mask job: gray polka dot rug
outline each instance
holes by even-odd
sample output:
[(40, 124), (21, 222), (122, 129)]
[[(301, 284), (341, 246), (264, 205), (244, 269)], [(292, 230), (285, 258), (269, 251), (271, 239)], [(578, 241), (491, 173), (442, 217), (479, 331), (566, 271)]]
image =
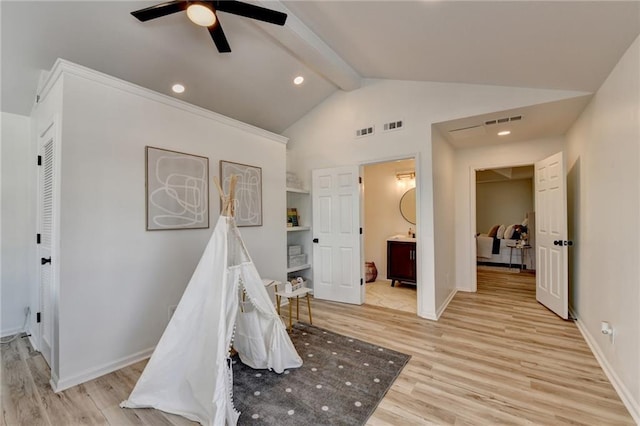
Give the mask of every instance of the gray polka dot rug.
[(233, 358), (234, 404), (236, 409), (241, 412), (238, 425), (364, 425), (411, 357), (402, 353), (303, 323), (296, 323), (290, 337), (303, 361), (302, 367), (288, 370), (281, 374), (266, 370), (255, 370), (242, 364), (237, 355)]

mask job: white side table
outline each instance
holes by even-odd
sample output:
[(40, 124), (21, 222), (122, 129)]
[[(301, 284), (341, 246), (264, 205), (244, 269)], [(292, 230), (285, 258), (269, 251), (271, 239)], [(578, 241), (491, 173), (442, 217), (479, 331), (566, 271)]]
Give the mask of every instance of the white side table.
[(272, 286), (276, 286), (277, 289), (277, 285), (281, 284), (281, 282), (275, 280), (263, 278), (262, 281), (266, 289), (270, 288)]
[(283, 297), (287, 298), (289, 302), (289, 332), (293, 331), (292, 330), (292, 299), (296, 299), (296, 320), (299, 321), (299, 298), (302, 296), (306, 296), (308, 308), (309, 319), (309, 323), (312, 324), (312, 318), (310, 300), (310, 295), (311, 289), (309, 288), (303, 287), (289, 293), (282, 291), (278, 291), (276, 284), (275, 291), (278, 315), (280, 315), (280, 311), (281, 299)]

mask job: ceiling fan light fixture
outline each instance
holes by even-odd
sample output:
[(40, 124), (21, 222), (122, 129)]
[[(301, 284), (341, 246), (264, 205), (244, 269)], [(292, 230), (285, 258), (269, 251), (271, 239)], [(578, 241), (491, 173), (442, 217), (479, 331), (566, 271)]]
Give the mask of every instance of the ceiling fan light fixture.
[(191, 3), (187, 8), (186, 12), (188, 17), (191, 21), (197, 25), (205, 27), (209, 27), (215, 24), (216, 20), (216, 17), (212, 9), (200, 3)]

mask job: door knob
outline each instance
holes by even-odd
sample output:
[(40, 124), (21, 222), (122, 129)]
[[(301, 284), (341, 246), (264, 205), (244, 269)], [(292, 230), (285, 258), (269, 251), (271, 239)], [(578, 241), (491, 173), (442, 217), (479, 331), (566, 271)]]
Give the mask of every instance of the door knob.
[(44, 265), (48, 263), (51, 263), (51, 257), (47, 258), (41, 258), (41, 265)]
[(311, 241), (313, 241), (313, 243), (319, 243), (319, 239), (317, 238), (315, 238)]
[(562, 243), (562, 240), (555, 240), (554, 239), (553, 244), (557, 246), (560, 245), (561, 247)]

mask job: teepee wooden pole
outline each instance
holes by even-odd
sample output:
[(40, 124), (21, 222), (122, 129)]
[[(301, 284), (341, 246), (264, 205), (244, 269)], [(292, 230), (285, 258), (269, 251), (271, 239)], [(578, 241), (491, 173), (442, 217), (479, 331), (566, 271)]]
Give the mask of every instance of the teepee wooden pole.
[(230, 177), (229, 192), (228, 196), (225, 194), (220, 182), (217, 176), (213, 178), (213, 180), (217, 187), (221, 201), (221, 211), (223, 215), (229, 216), (233, 217), (235, 213), (235, 189), (238, 177), (237, 175), (233, 175)]
[(230, 180), (230, 184), (228, 197), (229, 207), (229, 216), (234, 217), (235, 217), (235, 190), (238, 177), (237, 175), (232, 175)]
[(221, 207), (220, 211), (223, 212), (225, 211), (227, 201), (223, 190), (219, 180), (217, 176), (214, 176), (213, 180), (218, 190), (219, 195), (221, 203)]

